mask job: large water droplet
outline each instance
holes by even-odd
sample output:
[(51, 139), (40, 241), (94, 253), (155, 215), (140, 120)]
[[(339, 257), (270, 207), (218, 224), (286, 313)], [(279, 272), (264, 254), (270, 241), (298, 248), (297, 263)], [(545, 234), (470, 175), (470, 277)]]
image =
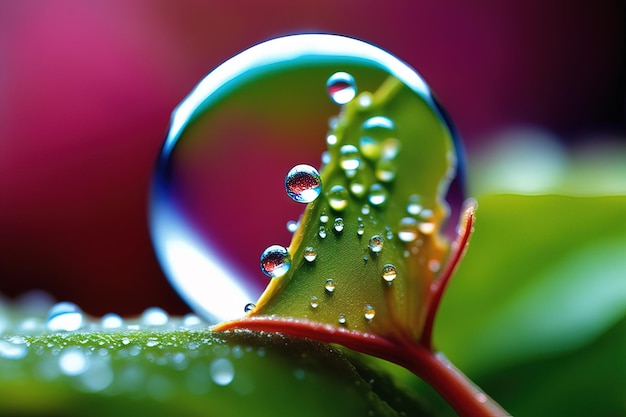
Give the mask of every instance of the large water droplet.
[(147, 326), (163, 326), (168, 323), (169, 317), (167, 313), (162, 309), (158, 307), (149, 307), (142, 313), (141, 318), (142, 323)]
[(104, 330), (105, 329), (117, 329), (123, 326), (123, 321), (122, 317), (115, 313), (106, 313), (101, 319), (101, 324)]
[(256, 306), (254, 303), (249, 303), (244, 306), (244, 312), (247, 313), (251, 312), (251, 311), (255, 310)]
[(387, 264), (383, 266), (382, 272), (382, 276), (384, 280), (388, 282), (392, 282), (397, 276), (397, 269), (394, 265), (390, 264)]
[(356, 84), (353, 76), (345, 72), (337, 72), (328, 78), (326, 86), (328, 94), (333, 102), (340, 105), (348, 104), (356, 95)]
[(320, 195), (322, 187), (321, 178), (319, 173), (313, 166), (302, 164), (294, 167), (289, 171), (285, 179), (285, 188), (289, 197), (296, 202), (305, 203), (309, 203), (315, 200)]
[(83, 327), (84, 319), (83, 313), (77, 305), (69, 302), (62, 302), (55, 305), (50, 310), (46, 322), (47, 329), (54, 332), (61, 331), (76, 331)]
[[(283, 225), (286, 219), (299, 217), (302, 207), (280, 203), (283, 192), (280, 185), (286, 170), (297, 161), (315, 161), (325, 137), (329, 114), (329, 94), (339, 105), (355, 99), (355, 79), (361, 90), (376, 93), (385, 82), (397, 80), (415, 94), (414, 98), (424, 103), (424, 117), (439, 121), (445, 134), (429, 138), (412, 136), (409, 140), (437, 143), (454, 135), (447, 118), (424, 82), (414, 70), (387, 52), (359, 40), (333, 35), (306, 34), (278, 38), (257, 45), (230, 59), (208, 74), (180, 104), (173, 113), (170, 128), (158, 159), (152, 183), (150, 202), (150, 227), (156, 253), (166, 275), (196, 313), (210, 324), (243, 316), (242, 305), (258, 298), (268, 283), (255, 267), (259, 249), (269, 241), (284, 242), (292, 237)], [(367, 118), (375, 105), (376, 95), (361, 93), (354, 108)], [(379, 142), (381, 156), (385, 153), (386, 139), (398, 137), (405, 149), (405, 138), (398, 135), (378, 136), (372, 133)], [(344, 199), (333, 199), (333, 212), (344, 210), (348, 202), (346, 194)], [(246, 232), (245, 239), (233, 238), (233, 225)], [(331, 91), (325, 88), (324, 82), (338, 71), (351, 75), (331, 77)], [(452, 216), (459, 213), (460, 199), (452, 206)], [(330, 146), (341, 147), (343, 136), (332, 146), (333, 138), (328, 139)], [(372, 179), (362, 182), (366, 195)], [(332, 118), (331, 126), (341, 128), (337, 118)], [(361, 167), (367, 157), (360, 149)], [(332, 149), (333, 158), (339, 158), (339, 149)], [(342, 184), (348, 190), (352, 182), (348, 181)], [(399, 170), (394, 186), (401, 180)], [(400, 133), (400, 119), (395, 120)], [(324, 193), (330, 191), (325, 183)], [(298, 88), (288, 88), (296, 83)]]
[(265, 249), (260, 258), (260, 264), (262, 272), (270, 278), (276, 278), (286, 274), (291, 265), (291, 258), (289, 252), (285, 247), (278, 245), (273, 245)]
[(11, 359), (21, 359), (25, 357), (28, 353), (28, 347), (25, 341), (0, 340), (0, 358)]
[(311, 308), (316, 309), (319, 305), (318, 298), (316, 296), (312, 296), (310, 300), (310, 304)]
[(337, 211), (342, 211), (347, 207), (348, 201), (348, 192), (343, 186), (339, 185), (335, 185), (329, 190), (328, 194), (328, 198), (329, 204), (331, 208)]

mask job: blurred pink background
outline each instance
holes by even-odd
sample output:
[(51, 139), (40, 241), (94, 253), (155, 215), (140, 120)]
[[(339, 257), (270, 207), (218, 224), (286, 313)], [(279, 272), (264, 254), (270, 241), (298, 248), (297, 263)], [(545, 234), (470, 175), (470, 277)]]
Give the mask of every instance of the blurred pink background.
[(164, 307), (171, 313), (184, 314), (188, 309), (162, 275), (151, 246), (147, 224), (147, 195), (150, 176), (174, 107), (207, 72), (241, 50), (272, 37), (297, 32), (331, 32), (357, 37), (384, 48), (416, 68), (433, 88), (454, 119), (471, 153), (483, 138), (503, 127), (519, 124), (540, 125), (574, 141), (588, 132), (624, 131), (624, 88), (625, 84), (624, 7), (623, 1), (543, 1), (539, 0), (487, 1), (478, 6), (461, 0), (431, 1), (397, 1), (384, 6), (374, 1), (208, 1), (120, 0), (107, 2), (8, 0), (0, 1), (0, 293), (13, 298), (32, 288), (44, 288), (57, 299), (77, 302), (87, 313), (99, 315), (112, 311), (131, 316), (154, 304)]

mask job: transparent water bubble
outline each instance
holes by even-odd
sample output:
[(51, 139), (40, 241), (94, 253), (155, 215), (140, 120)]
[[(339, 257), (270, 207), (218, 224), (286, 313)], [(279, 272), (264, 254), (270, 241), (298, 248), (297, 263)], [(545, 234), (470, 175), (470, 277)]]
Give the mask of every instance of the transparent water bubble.
[(142, 313), (141, 318), (142, 324), (149, 326), (163, 326), (167, 324), (169, 319), (169, 315), (162, 309), (158, 307), (149, 307)]
[(347, 324), (347, 320), (345, 316), (346, 315), (341, 314), (338, 318), (338, 323), (342, 325), (346, 325)]
[(124, 323), (122, 317), (115, 313), (106, 313), (101, 319), (101, 324), (103, 329), (117, 329), (122, 327)]
[(325, 284), (325, 288), (326, 292), (331, 293), (332, 293), (335, 291), (336, 285), (333, 279), (327, 279), (326, 283)]
[(249, 303), (244, 306), (244, 312), (247, 313), (251, 312), (251, 311), (255, 310), (256, 306), (254, 303)]
[(311, 308), (316, 309), (319, 305), (318, 298), (316, 296), (312, 296), (310, 300), (310, 304)]
[(291, 265), (291, 258), (289, 252), (285, 247), (278, 245), (272, 245), (263, 251), (260, 260), (261, 271), (270, 278), (276, 278), (285, 274), (289, 269)]
[(315, 249), (312, 247), (306, 247), (303, 255), (305, 260), (310, 263), (314, 261), (317, 257), (317, 253)]
[(50, 310), (47, 317), (46, 324), (47, 329), (54, 332), (61, 331), (75, 331), (80, 329), (83, 327), (85, 319), (81, 310), (76, 304), (68, 302), (61, 302), (54, 305)]
[(337, 72), (330, 76), (327, 81), (326, 86), (328, 94), (333, 102), (340, 105), (348, 104), (356, 95), (356, 85), (354, 77), (350, 74), (345, 72)]
[(383, 238), (379, 235), (375, 235), (370, 238), (368, 248), (374, 253), (379, 253), (382, 251), (384, 242)]
[(369, 321), (370, 321), (374, 318), (376, 313), (374, 308), (369, 304), (366, 304), (364, 308), (364, 318)]
[(368, 199), (369, 203), (375, 206), (380, 206), (384, 204), (387, 200), (388, 196), (388, 192), (382, 184), (375, 183), (369, 188), (368, 193)]
[(81, 348), (77, 347), (68, 347), (59, 356), (58, 360), (60, 369), (65, 375), (72, 376), (79, 375), (86, 371), (89, 365), (89, 360)]
[(417, 220), (411, 217), (405, 217), (400, 220), (398, 231), (398, 237), (401, 241), (406, 242), (412, 242), (416, 240), (418, 236), (418, 224)]
[(339, 217), (334, 220), (334, 228), (335, 232), (340, 233), (343, 231), (344, 227), (344, 222), (343, 218)]
[(319, 172), (312, 166), (304, 164), (300, 164), (291, 169), (286, 176), (284, 183), (288, 196), (294, 201), (302, 203), (309, 203), (315, 200), (320, 195), (322, 188), (321, 178)]
[(28, 353), (28, 346), (25, 341), (21, 342), (18, 342), (10, 340), (0, 340), (0, 358), (11, 359), (21, 359), (25, 357)]
[(384, 280), (388, 282), (392, 282), (397, 276), (397, 269), (394, 265), (390, 264), (385, 264), (383, 267), (382, 272), (382, 276)]
[(229, 359), (223, 358), (216, 358), (211, 364), (209, 370), (211, 378), (216, 385), (223, 386), (229, 385), (234, 379), (235, 375), (235, 370), (233, 365)]
[(328, 194), (328, 198), (329, 204), (333, 210), (339, 211), (343, 211), (347, 207), (348, 201), (348, 192), (343, 186), (339, 185), (335, 185), (329, 190)]
[(359, 151), (356, 146), (352, 145), (343, 145), (340, 150), (340, 156), (339, 163), (342, 169), (346, 171), (353, 171), (358, 169), (361, 163)]
[[(286, 219), (299, 217), (303, 207), (293, 204), (277, 204), (284, 196), (281, 183), (296, 160), (313, 166), (326, 146), (329, 119), (337, 114), (337, 107), (329, 97), (329, 93), (339, 104), (355, 100), (357, 83), (360, 91), (374, 93), (390, 78), (398, 80), (414, 92), (426, 111), (434, 114), (444, 130), (455, 136), (447, 117), (420, 76), (402, 61), (381, 49), (358, 40), (334, 35), (307, 34), (282, 37), (259, 44), (235, 56), (210, 72), (174, 111), (169, 130), (157, 161), (151, 187), (150, 206), (150, 229), (157, 256), (167, 277), (196, 313), (210, 324), (243, 316), (242, 306), (260, 296), (268, 282), (256, 264), (259, 248), (267, 247), (268, 241), (288, 242), (291, 236), (284, 226)], [(368, 111), (373, 105), (371, 96), (361, 94), (358, 98), (362, 111)], [(336, 198), (334, 211), (341, 211), (348, 203)], [(451, 205), (453, 220), (456, 208), (461, 201)], [(331, 92), (324, 87), (330, 77)], [(394, 185), (402, 178), (402, 172), (398, 172)], [(332, 76), (344, 72), (352, 77)], [(423, 178), (416, 171), (415, 178)]]
[(326, 229), (324, 226), (320, 226), (318, 233), (318, 236), (322, 239), (326, 238), (327, 234)]

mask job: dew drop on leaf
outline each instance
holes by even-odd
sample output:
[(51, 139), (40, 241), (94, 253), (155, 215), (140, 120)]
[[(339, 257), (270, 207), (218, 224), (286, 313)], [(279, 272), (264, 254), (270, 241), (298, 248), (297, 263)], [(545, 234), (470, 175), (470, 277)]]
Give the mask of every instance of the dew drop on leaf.
[(366, 304), (364, 308), (364, 318), (369, 321), (370, 321), (374, 318), (376, 313), (374, 308), (370, 304)]
[(333, 102), (340, 105), (348, 104), (356, 95), (356, 85), (354, 77), (350, 74), (345, 72), (337, 72), (330, 76), (327, 81), (326, 86), (328, 94)]
[(256, 305), (253, 303), (249, 303), (244, 306), (244, 312), (247, 313), (248, 313), (252, 311), (256, 308)]
[(371, 237), (369, 241), (369, 245), (368, 245), (371, 252), (375, 253), (379, 253), (382, 251), (384, 242), (382, 237), (379, 235), (375, 235)]
[(260, 258), (260, 264), (262, 272), (270, 278), (276, 278), (286, 274), (291, 265), (291, 258), (288, 251), (285, 247), (278, 245), (273, 245), (264, 250)]
[(339, 217), (334, 220), (334, 225), (333, 225), (335, 232), (340, 233), (343, 231), (344, 227), (344, 222), (343, 218)]
[(328, 293), (332, 293), (335, 291), (336, 285), (333, 279), (329, 279), (326, 281), (325, 288), (326, 292)]
[(47, 317), (46, 324), (47, 329), (54, 332), (61, 331), (75, 331), (80, 329), (83, 327), (85, 319), (81, 310), (76, 304), (68, 302), (61, 302), (54, 305), (50, 310)]
[(385, 264), (383, 267), (382, 272), (382, 276), (384, 280), (388, 282), (392, 282), (397, 276), (397, 269), (394, 265), (390, 264)]
[(305, 203), (309, 203), (315, 200), (320, 195), (322, 187), (321, 178), (319, 172), (312, 166), (304, 164), (300, 164), (291, 169), (286, 176), (285, 181), (285, 188), (289, 197), (296, 202)]
[(333, 210), (338, 211), (342, 211), (347, 207), (348, 203), (348, 192), (343, 186), (339, 185), (335, 185), (330, 189), (328, 194), (329, 204)]
[(369, 188), (368, 195), (368, 199), (369, 203), (375, 206), (379, 206), (384, 204), (387, 200), (388, 196), (388, 192), (381, 184), (375, 183)]
[(303, 255), (305, 260), (310, 263), (314, 261), (317, 257), (317, 253), (315, 249), (312, 247), (306, 247)]

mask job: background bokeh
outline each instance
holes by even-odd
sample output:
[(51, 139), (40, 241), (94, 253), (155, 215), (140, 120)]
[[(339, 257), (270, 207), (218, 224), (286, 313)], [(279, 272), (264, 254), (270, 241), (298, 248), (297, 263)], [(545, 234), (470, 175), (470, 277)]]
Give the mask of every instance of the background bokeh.
[(384, 4), (373, 1), (192, 1), (147, 0), (94, 2), (68, 1), (5, 0), (0, 2), (0, 293), (12, 298), (32, 288), (43, 288), (58, 299), (75, 301), (89, 314), (100, 315), (112, 310), (127, 316), (137, 314), (150, 305), (159, 305), (178, 315), (188, 310), (163, 277), (150, 244), (147, 222), (147, 196), (150, 175), (173, 108), (207, 72), (241, 50), (271, 37), (298, 32), (328, 32), (350, 35), (381, 46), (416, 68), (433, 88), (458, 125), (471, 155), (488, 146), (502, 131), (513, 126), (537, 126), (573, 146), (602, 137), (624, 137), (625, 58), (623, 1), (553, 1), (527, 0), (479, 2), (481, 6), (458, 0), (432, 2), (400, 1)]

